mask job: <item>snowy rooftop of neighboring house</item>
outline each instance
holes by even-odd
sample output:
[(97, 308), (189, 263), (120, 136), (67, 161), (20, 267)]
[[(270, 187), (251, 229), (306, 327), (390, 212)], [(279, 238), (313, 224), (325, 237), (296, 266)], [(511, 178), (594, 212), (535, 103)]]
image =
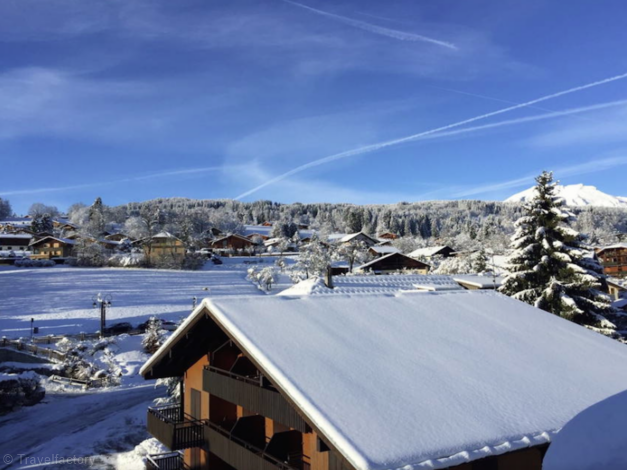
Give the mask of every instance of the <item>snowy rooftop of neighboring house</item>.
[(468, 284), (477, 287), (481, 289), (490, 289), (496, 287), (501, 287), (504, 277), (500, 276), (493, 277), (490, 275), (468, 274), (464, 274), (462, 275), (453, 275), (453, 279), (457, 282)]
[(360, 231), (360, 232), (349, 234), (344, 235), (343, 237), (339, 238), (339, 242), (344, 243), (349, 242), (354, 239), (360, 236), (366, 237), (370, 239), (377, 244), (378, 240), (365, 233)]
[[(244, 229), (243, 234), (245, 236), (256, 234), (262, 235), (270, 237), (272, 230), (273, 226), (251, 225), (246, 225)], [(304, 229), (298, 230), (300, 238), (307, 238), (311, 237), (315, 230)]]
[(162, 231), (156, 234), (151, 237), (152, 239), (165, 238), (179, 239), (171, 233), (167, 231)]
[(37, 239), (33, 239), (33, 241), (31, 241), (30, 245), (35, 245), (45, 241), (49, 239), (56, 240), (66, 244), (73, 245), (77, 242), (76, 241), (71, 239), (56, 237), (50, 236), (46, 236), (43, 238)]
[(610, 249), (627, 249), (627, 243), (616, 243), (616, 244), (605, 246), (599, 248), (599, 252)]
[(27, 240), (33, 238), (32, 235), (28, 234), (10, 234), (0, 233), (0, 238), (3, 239), (25, 239)]
[(333, 276), (334, 289), (327, 288), (320, 278), (313, 278), (303, 281), (277, 294), (281, 296), (357, 294), (372, 293), (393, 293), (403, 291), (428, 290), (463, 290), (450, 276), (444, 275), (393, 274), (391, 275), (357, 275)]
[[(461, 291), (444, 293), (426, 292), (366, 295), (237, 297), (205, 299), (202, 305), (260, 366), (268, 377), (299, 408), (309, 422), (357, 469), (438, 469), (550, 441), (554, 433), (577, 414), (594, 403), (627, 389), (626, 346), (575, 324), (492, 291)], [(202, 307), (191, 316), (204, 314)]]
[(401, 252), (398, 248), (391, 246), (374, 246), (369, 249), (379, 254), (381, 254), (400, 253)]
[(428, 269), (429, 265), (420, 261), (412, 259), (406, 255), (399, 252), (392, 252), (387, 254), (386, 254), (359, 266), (357, 269), (361, 270), (368, 269), (386, 259), (395, 256), (401, 258), (407, 258), (411, 261), (415, 263), (420, 263), (424, 265)]
[(624, 429), (627, 421), (627, 390), (593, 405), (586, 409), (569, 421), (555, 438), (548, 451), (543, 462), (543, 470), (591, 470), (606, 469), (610, 470), (627, 468), (627, 434)]
[(445, 246), (433, 246), (435, 247), (430, 247), (420, 248), (415, 250), (411, 252), (408, 256), (412, 257), (416, 257), (423, 256), (428, 257), (433, 256), (443, 249), (448, 248)]

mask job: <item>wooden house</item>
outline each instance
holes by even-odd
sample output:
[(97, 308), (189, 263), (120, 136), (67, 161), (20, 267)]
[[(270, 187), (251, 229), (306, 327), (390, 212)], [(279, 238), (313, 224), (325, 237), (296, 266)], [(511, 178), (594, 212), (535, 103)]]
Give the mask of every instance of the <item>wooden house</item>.
[(30, 243), (29, 248), (32, 253), (31, 258), (34, 259), (43, 259), (66, 258), (72, 256), (75, 243), (75, 241), (70, 239), (53, 237), (54, 236), (46, 236), (42, 238), (34, 239)]
[(422, 258), (429, 259), (435, 256), (439, 256), (445, 258), (447, 258), (454, 255), (455, 251), (454, 249), (448, 246), (436, 246), (432, 247), (428, 247), (422, 248), (417, 249), (407, 255), (413, 258)]
[(0, 251), (13, 251), (17, 254), (20, 252), (28, 251), (30, 242), (32, 241), (32, 235), (26, 234), (17, 234), (13, 233), (9, 234), (4, 233), (0, 233)]
[(602, 265), (603, 265), (604, 273), (609, 276), (622, 277), (627, 277), (627, 243), (620, 243), (598, 249), (596, 253)]
[(184, 242), (167, 231), (163, 231), (151, 237), (143, 240), (141, 242), (144, 252), (149, 258), (170, 257), (181, 259), (186, 255), (186, 248)]
[(343, 243), (349, 243), (355, 241), (360, 241), (364, 243), (368, 246), (373, 246), (379, 243), (379, 240), (376, 239), (367, 234), (362, 231), (359, 232), (345, 235), (338, 239), (338, 243), (342, 244)]
[(398, 235), (394, 233), (390, 232), (385, 232), (378, 235), (379, 240), (380, 239), (387, 240), (394, 240), (398, 238)]
[(357, 271), (369, 271), (378, 274), (385, 274), (397, 272), (407, 269), (415, 270), (422, 274), (427, 274), (430, 268), (430, 265), (416, 259), (408, 257), (399, 252), (394, 252), (379, 257), (358, 267)]
[(398, 248), (388, 245), (384, 245), (378, 244), (379, 245), (372, 246), (367, 250), (372, 256), (379, 257), (389, 254), (394, 253), (402, 253)]
[(215, 240), (211, 243), (211, 247), (215, 250), (223, 251), (232, 250), (236, 251), (241, 250), (251, 249), (255, 247), (255, 243), (251, 240), (243, 236), (236, 234), (232, 234), (219, 238)]
[[(627, 348), (615, 341), (546, 312), (497, 293), (477, 291), (356, 294), (332, 293), (318, 296), (254, 296), (205, 299), (139, 371), (147, 379), (179, 377), (182, 403), (148, 409), (147, 430), (173, 452), (148, 456), (148, 469), (273, 470), (369, 470), (374, 469), (541, 470), (543, 456), (555, 432), (584, 408), (627, 388)], [(577, 394), (564, 394), (564, 383), (577, 383)]]

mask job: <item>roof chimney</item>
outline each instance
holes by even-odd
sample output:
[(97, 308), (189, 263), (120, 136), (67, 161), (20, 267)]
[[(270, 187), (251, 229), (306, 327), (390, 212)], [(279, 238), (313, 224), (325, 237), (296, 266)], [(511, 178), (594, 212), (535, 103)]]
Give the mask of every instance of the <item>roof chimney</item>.
[(324, 276), (324, 283), (327, 288), (333, 289), (334, 287), (332, 277), (332, 273), (331, 266), (327, 264), (326, 270)]

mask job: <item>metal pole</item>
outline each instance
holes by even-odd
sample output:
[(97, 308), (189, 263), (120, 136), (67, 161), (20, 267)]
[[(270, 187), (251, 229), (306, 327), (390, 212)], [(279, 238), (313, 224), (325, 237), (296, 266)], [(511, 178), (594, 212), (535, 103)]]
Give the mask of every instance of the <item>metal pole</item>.
[(34, 318), (31, 318), (31, 344), (33, 341), (34, 324)]
[(106, 309), (106, 305), (104, 300), (100, 301), (101, 307), (101, 326), (100, 324), (101, 338), (105, 337), (104, 336), (105, 322)]

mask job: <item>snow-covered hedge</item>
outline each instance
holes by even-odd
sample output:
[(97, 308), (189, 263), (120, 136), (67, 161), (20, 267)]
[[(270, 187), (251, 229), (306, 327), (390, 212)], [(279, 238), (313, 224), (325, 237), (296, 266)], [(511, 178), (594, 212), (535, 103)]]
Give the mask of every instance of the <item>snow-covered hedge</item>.
[(14, 266), (19, 267), (51, 267), (55, 266), (55, 262), (51, 260), (34, 260), (26, 258), (22, 258), (24, 259), (19, 259), (14, 262)]
[(30, 370), (19, 374), (10, 374), (0, 373), (0, 415), (7, 413), (20, 407), (33, 405), (41, 401), (45, 395), (45, 390), (41, 386), (39, 376)]

